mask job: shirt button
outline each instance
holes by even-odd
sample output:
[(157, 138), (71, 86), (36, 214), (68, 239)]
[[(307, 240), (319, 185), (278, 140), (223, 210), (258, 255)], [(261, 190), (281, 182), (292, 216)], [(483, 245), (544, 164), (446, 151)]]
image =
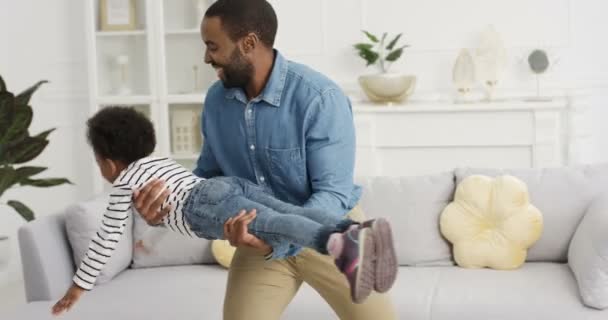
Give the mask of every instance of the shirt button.
[(252, 109), (249, 109), (248, 112), (249, 113), (251, 114), (252, 113)]
[(251, 145), (250, 148), (251, 150), (255, 150), (255, 146), (253, 145)]
[(260, 177), (260, 181), (263, 182), (265, 181), (265, 177), (261, 176), (263, 177)]

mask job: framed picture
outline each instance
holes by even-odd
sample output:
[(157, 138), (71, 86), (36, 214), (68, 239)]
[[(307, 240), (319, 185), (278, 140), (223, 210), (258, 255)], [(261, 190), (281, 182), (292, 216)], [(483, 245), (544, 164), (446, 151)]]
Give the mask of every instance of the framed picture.
[(136, 26), (135, 0), (99, 0), (100, 10), (100, 27), (102, 31), (112, 31), (135, 30)]

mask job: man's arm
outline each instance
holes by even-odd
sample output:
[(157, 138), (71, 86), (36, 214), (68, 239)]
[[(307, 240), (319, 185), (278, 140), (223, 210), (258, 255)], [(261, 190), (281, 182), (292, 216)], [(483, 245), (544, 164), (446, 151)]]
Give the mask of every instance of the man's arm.
[(303, 206), (322, 209), (342, 214), (349, 210), (350, 198), (354, 188), (353, 177), (355, 158), (355, 133), (350, 102), (346, 96), (336, 88), (322, 94), (313, 104), (307, 118), (306, 129), (306, 161), (313, 194)]

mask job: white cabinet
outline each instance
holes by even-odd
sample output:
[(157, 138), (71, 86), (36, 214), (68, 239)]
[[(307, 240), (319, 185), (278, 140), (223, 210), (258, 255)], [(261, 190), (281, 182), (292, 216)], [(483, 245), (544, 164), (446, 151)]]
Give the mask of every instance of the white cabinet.
[(455, 104), (446, 102), (413, 102), (400, 106), (381, 106), (354, 102), (353, 107), (357, 139), (356, 175), (416, 175), (439, 172), (462, 166), (507, 168), (550, 167), (585, 162), (581, 152), (588, 147), (589, 135), (581, 129), (587, 126), (574, 124), (584, 121), (585, 105), (583, 100), (564, 97), (548, 102), (530, 102), (516, 99), (490, 103)]

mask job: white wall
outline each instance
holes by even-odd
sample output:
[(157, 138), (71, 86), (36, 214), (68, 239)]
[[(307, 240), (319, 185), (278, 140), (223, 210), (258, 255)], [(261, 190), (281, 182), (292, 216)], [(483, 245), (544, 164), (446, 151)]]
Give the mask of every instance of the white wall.
[[(59, 0), (50, 1), (22, 0), (18, 1), (0, 0), (0, 26), (2, 41), (0, 48), (0, 72), (10, 90), (17, 93), (42, 79), (48, 79), (50, 83), (40, 88), (31, 101), (34, 111), (34, 117), (31, 129), (32, 134), (54, 127), (58, 128), (50, 136), (50, 144), (41, 155), (31, 163), (50, 168), (39, 177), (65, 177), (74, 182), (75, 186), (60, 186), (49, 189), (39, 188), (20, 188), (6, 193), (0, 201), (5, 202), (11, 199), (19, 200), (26, 204), (39, 216), (52, 213), (75, 201), (90, 195), (91, 160), (84, 136), (84, 120), (88, 111), (87, 90), (87, 82), (82, 7), (81, 1)], [(16, 229), (25, 222), (7, 206), (0, 206), (0, 234), (7, 234), (12, 237), (13, 253), (10, 270), (19, 275)]]
[[(509, 68), (500, 88), (505, 91), (533, 91), (534, 80), (517, 59), (534, 48), (542, 47), (560, 56), (561, 62), (554, 71), (542, 80), (545, 86), (555, 88), (591, 88), (595, 108), (593, 128), (597, 137), (603, 137), (608, 129), (601, 130), (600, 125), (608, 116), (608, 109), (604, 106), (608, 100), (608, 47), (601, 32), (608, 29), (608, 21), (602, 18), (608, 10), (608, 3), (603, 0), (362, 0), (273, 0), (279, 19), (278, 48), (291, 59), (313, 66), (348, 88), (356, 88), (356, 76), (368, 71), (352, 49), (352, 44), (364, 39), (359, 30), (367, 29), (373, 32), (404, 32), (404, 42), (412, 45), (401, 60), (393, 66), (393, 71), (411, 73), (419, 76), (418, 95), (438, 92), (449, 93), (452, 64), (461, 47), (475, 47), (479, 34), (487, 24), (493, 24), (502, 35), (510, 53)], [(0, 29), (3, 35), (0, 50), (0, 72), (12, 90), (20, 91), (41, 78), (52, 82), (43, 87), (32, 101), (35, 112), (33, 131), (38, 132), (53, 126), (59, 128), (52, 134), (50, 146), (34, 163), (51, 167), (45, 176), (69, 177), (77, 185), (43, 189), (26, 188), (8, 193), (4, 199), (16, 198), (31, 206), (38, 215), (49, 214), (73, 202), (91, 195), (90, 175), (93, 169), (91, 154), (84, 137), (84, 122), (87, 117), (87, 83), (84, 27), (82, 1), (66, 0), (0, 0)], [(0, 232), (14, 236), (18, 226), (24, 223), (16, 216), (0, 208)], [(608, 142), (599, 140), (599, 151), (608, 149)], [(608, 152), (600, 152), (600, 159), (608, 159)]]

